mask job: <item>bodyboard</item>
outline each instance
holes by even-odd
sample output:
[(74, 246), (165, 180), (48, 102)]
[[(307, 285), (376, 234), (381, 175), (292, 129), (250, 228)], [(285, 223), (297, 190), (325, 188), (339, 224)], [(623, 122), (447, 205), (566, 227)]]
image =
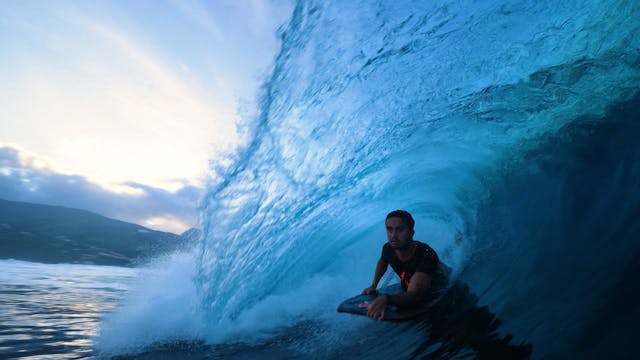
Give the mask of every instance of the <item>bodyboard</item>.
[[(368, 295), (358, 295), (344, 301), (338, 306), (337, 311), (340, 312), (365, 316), (374, 299), (383, 294), (388, 294), (392, 295), (401, 293), (402, 291), (400, 284), (396, 284), (379, 289), (376, 294)], [(389, 321), (404, 321), (418, 316), (426, 312), (434, 302), (433, 296), (427, 296), (424, 302), (417, 306), (412, 308), (399, 308), (394, 305), (389, 305), (385, 310), (384, 317), (380, 320)]]

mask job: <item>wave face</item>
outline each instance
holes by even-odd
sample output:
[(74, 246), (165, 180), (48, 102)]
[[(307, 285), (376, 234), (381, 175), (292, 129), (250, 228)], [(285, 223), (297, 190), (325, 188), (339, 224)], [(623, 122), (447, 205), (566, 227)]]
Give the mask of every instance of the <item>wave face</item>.
[[(409, 1), (398, 2), (342, 1), (300, 1), (287, 27), (281, 31), (282, 47), (269, 80), (265, 82), (258, 118), (246, 122), (250, 141), (230, 159), (212, 161), (213, 177), (202, 206), (204, 232), (197, 281), (211, 341), (231, 341), (231, 337), (270, 336), (280, 327), (299, 334), (309, 321), (324, 329), (349, 329), (376, 336), (370, 322), (334, 314), (337, 302), (369, 285), (385, 237), (383, 224), (385, 213), (398, 208), (409, 210), (416, 219), (416, 238), (430, 243), (474, 296), (478, 305), (486, 305), (502, 323), (498, 333), (532, 345), (534, 358), (578, 354), (585, 357), (628, 351), (640, 317), (638, 280), (640, 257), (640, 163), (639, 138), (640, 40), (640, 3), (636, 1), (515, 1), (499, 2)], [(404, 350), (364, 346), (353, 353), (372, 358), (381, 354), (420, 356), (437, 353), (432, 344), (406, 337), (424, 325), (396, 326), (388, 335)], [(330, 335), (313, 334), (302, 352), (331, 356), (330, 350), (358, 347), (337, 333)]]

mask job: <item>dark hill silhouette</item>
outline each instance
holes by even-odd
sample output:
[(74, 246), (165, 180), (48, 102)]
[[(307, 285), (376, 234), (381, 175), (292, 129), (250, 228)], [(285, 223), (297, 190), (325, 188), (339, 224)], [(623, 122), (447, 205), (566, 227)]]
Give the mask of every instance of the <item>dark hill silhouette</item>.
[(157, 255), (193, 245), (199, 232), (195, 229), (188, 230), (184, 236), (149, 229), (139, 225), (112, 219), (84, 210), (62, 207), (11, 201), (0, 199), (0, 258), (8, 258), (49, 263), (87, 263), (105, 265), (131, 266)]

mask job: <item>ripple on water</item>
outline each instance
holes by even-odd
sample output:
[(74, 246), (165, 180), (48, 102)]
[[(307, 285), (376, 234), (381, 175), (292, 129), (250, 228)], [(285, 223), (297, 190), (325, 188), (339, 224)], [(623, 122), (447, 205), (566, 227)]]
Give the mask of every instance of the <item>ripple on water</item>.
[(109, 267), (64, 264), (56, 265), (9, 261), (0, 261), (0, 291), (0, 358), (27, 358), (31, 359), (72, 358), (94, 357), (93, 348), (94, 340), (97, 335), (100, 317), (111, 310), (126, 291), (128, 282), (134, 275), (134, 270)]

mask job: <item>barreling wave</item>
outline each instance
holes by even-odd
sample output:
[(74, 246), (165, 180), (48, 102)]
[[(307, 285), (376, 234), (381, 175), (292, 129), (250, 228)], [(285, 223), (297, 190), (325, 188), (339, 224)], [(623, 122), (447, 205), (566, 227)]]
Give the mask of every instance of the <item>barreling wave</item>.
[[(569, 354), (588, 349), (606, 354), (608, 337), (590, 347), (594, 327), (616, 326), (621, 336), (628, 325), (612, 307), (626, 300), (619, 292), (622, 280), (638, 273), (638, 225), (639, 183), (637, 106), (640, 76), (640, 4), (634, 1), (578, 2), (490, 2), (474, 3), (443, 1), (385, 2), (299, 1), (288, 27), (281, 31), (282, 45), (271, 77), (264, 85), (259, 117), (248, 124), (250, 140), (229, 163), (213, 163), (213, 179), (202, 205), (204, 233), (197, 280), (210, 338), (218, 340), (241, 334), (253, 334), (282, 325), (326, 320), (340, 298), (358, 291), (368, 284), (384, 238), (382, 222), (386, 212), (403, 207), (415, 216), (417, 238), (429, 242), (483, 303), (490, 306), (516, 340), (532, 342), (534, 355)], [(417, 356), (431, 353), (434, 349), (412, 343)], [(416, 331), (409, 327), (395, 330), (398, 336)], [(637, 305), (627, 304), (626, 310), (638, 316)], [(332, 338), (333, 347), (348, 346)]]

